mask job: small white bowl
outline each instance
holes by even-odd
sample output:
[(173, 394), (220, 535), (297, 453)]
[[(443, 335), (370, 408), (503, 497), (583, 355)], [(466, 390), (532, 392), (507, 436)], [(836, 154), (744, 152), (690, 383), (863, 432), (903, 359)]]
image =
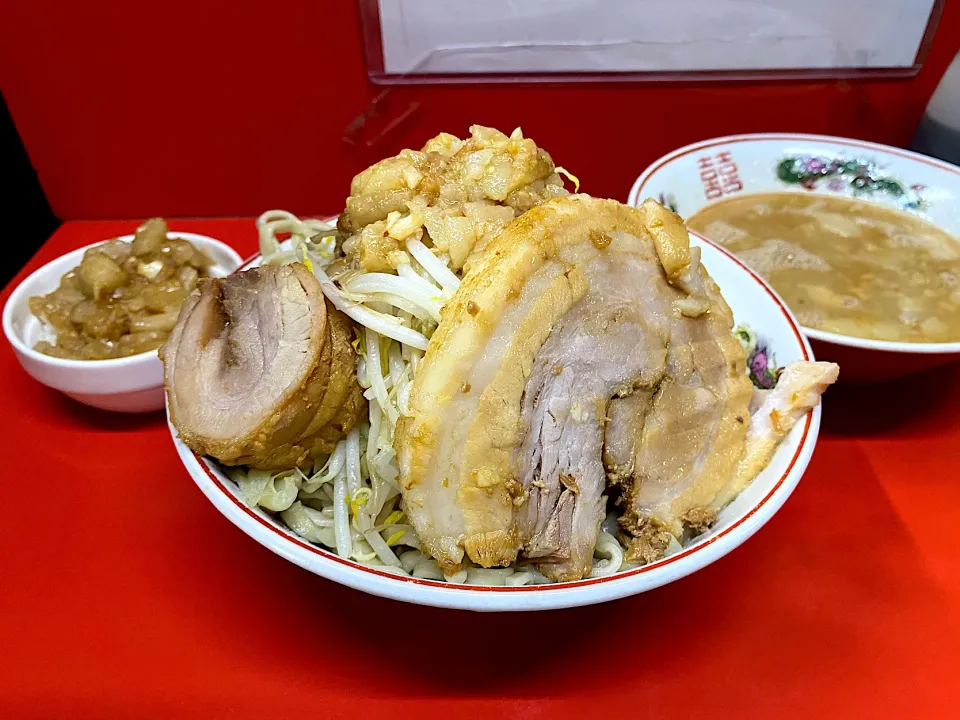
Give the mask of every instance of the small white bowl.
[[(102, 243), (96, 243), (66, 254), (40, 268), (20, 283), (10, 296), (4, 308), (2, 318), (3, 329), (21, 364), (28, 374), (43, 384), (60, 391), (79, 402), (102, 409), (121, 412), (138, 413), (160, 410), (164, 407), (163, 368), (156, 350), (118, 359), (100, 360), (74, 360), (51, 357), (33, 349), (36, 343), (52, 337), (39, 319), (30, 312), (28, 298), (49, 293), (58, 287), (62, 276), (79, 265), (86, 250)], [(185, 239), (206, 253), (215, 262), (210, 271), (213, 276), (225, 276), (234, 271), (242, 262), (241, 257), (228, 245), (207, 236), (183, 232), (168, 232), (169, 237)], [(128, 243), (133, 240), (133, 234), (117, 238)]]
[[(915, 214), (960, 238), (960, 167), (898, 148), (846, 138), (800, 134), (749, 134), (714, 138), (680, 148), (655, 161), (638, 177), (629, 195), (628, 204), (637, 206), (649, 197), (658, 199), (685, 218), (716, 202), (747, 193), (794, 192), (853, 198), (885, 207)], [(837, 361), (843, 366), (842, 381), (869, 381), (891, 379), (960, 359), (960, 342), (936, 343), (913, 343), (867, 339), (803, 327), (820, 359)], [(816, 168), (806, 173), (805, 160), (857, 160), (867, 168), (866, 176), (888, 181), (872, 189)], [(795, 161), (801, 172), (787, 181), (777, 175), (780, 164)]]
[[(341, 558), (337, 554), (297, 536), (274, 515), (246, 505), (237, 486), (214, 460), (197, 456), (177, 438), (176, 429), (170, 426), (176, 448), (187, 471), (212, 504), (229, 520), (249, 536), (283, 558), (307, 570), (341, 584), (379, 596), (412, 603), (478, 611), (534, 611), (593, 604), (637, 594), (677, 580), (712, 563), (748, 539), (774, 515), (791, 494), (806, 469), (817, 440), (821, 411), (819, 406), (788, 433), (769, 464), (735, 500), (720, 512), (715, 526), (680, 551), (657, 562), (608, 576), (565, 583), (521, 587), (461, 585), (396, 575), (384, 570)], [(749, 324), (781, 365), (814, 357), (792, 314), (769, 286), (726, 250), (694, 237), (691, 243), (702, 248), (702, 262), (719, 285), (738, 322)], [(767, 542), (789, 542), (789, 538), (767, 535)], [(246, 266), (259, 265), (256, 259)]]

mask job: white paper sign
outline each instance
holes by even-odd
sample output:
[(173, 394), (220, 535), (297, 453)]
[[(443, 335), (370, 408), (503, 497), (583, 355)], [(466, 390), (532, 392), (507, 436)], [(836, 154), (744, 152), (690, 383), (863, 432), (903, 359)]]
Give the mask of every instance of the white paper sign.
[(914, 65), (935, 0), (379, 0), (384, 72), (389, 74), (640, 72), (673, 72), (719, 70), (777, 70), (851, 68), (908, 68)]

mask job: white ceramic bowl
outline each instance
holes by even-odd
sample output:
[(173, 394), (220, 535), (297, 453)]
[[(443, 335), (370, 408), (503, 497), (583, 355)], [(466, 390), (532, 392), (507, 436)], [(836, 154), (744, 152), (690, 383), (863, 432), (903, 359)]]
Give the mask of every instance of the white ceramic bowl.
[[(716, 138), (685, 146), (657, 160), (637, 178), (627, 203), (638, 206), (647, 197), (658, 199), (686, 218), (713, 203), (745, 193), (785, 192), (814, 193), (837, 197), (849, 197), (918, 215), (960, 238), (960, 168), (941, 161), (893, 147), (844, 138), (797, 134), (751, 134)], [(960, 359), (960, 342), (940, 343), (911, 343), (875, 340), (848, 336), (805, 327), (804, 331), (820, 358), (839, 362), (843, 367), (842, 380), (879, 380), (893, 378)], [(831, 161), (854, 160), (865, 166), (859, 182), (854, 178), (829, 173)], [(784, 162), (793, 168), (783, 168), (789, 180), (782, 179), (777, 171)], [(869, 180), (884, 181), (873, 186)]]
[[(136, 413), (154, 411), (164, 408), (163, 367), (156, 350), (124, 358), (105, 360), (70, 360), (51, 357), (33, 349), (36, 342), (54, 337), (30, 311), (28, 302), (30, 297), (48, 293), (57, 288), (63, 275), (80, 264), (84, 252), (100, 242), (60, 256), (28, 276), (11, 294), (4, 308), (2, 317), (3, 329), (23, 368), (36, 380), (82, 403), (106, 410)], [(169, 237), (186, 239), (215, 261), (210, 274), (218, 276), (230, 274), (241, 264), (241, 257), (228, 245), (209, 237), (193, 233), (169, 232)], [(133, 235), (118, 238), (123, 241), (132, 241)]]
[[(532, 611), (592, 604), (640, 593), (673, 581), (701, 569), (737, 547), (764, 525), (789, 497), (808, 464), (817, 439), (821, 411), (819, 407), (788, 434), (769, 465), (735, 501), (721, 512), (716, 526), (680, 552), (655, 563), (612, 576), (567, 583), (527, 587), (477, 587), (403, 577), (340, 558), (335, 553), (301, 539), (271, 515), (245, 504), (236, 486), (215, 462), (197, 456), (176, 438), (176, 431), (171, 427), (177, 451), (192, 478), (217, 509), (245, 533), (280, 556), (312, 572), (339, 583), (380, 596), (413, 603), (479, 611)], [(763, 281), (738, 260), (724, 250), (696, 238), (693, 243), (702, 247), (704, 264), (722, 289), (739, 323), (749, 323), (780, 364), (814, 357), (794, 318), (776, 294)], [(788, 542), (771, 536), (768, 540)]]

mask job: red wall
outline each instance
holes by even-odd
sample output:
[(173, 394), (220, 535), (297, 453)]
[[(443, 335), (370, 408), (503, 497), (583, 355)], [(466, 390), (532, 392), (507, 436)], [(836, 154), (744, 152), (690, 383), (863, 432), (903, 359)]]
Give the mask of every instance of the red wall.
[(367, 84), (361, 53), (355, 3), (350, 0), (277, 0), (254, 4), (186, 0), (146, 3), (115, 0), (72, 2), (0, 0), (0, 86), (55, 212), (63, 219), (168, 216), (254, 215), (275, 205), (306, 214), (339, 211), (351, 176), (371, 161), (445, 130), (464, 135), (472, 122), (493, 125), (507, 131), (517, 125), (581, 178), (585, 192), (624, 199), (634, 178), (650, 161), (679, 145), (716, 135), (754, 131), (801, 131), (845, 135), (897, 144), (908, 142), (931, 92), (960, 45), (960, 0), (948, 0), (931, 52), (919, 76), (908, 80), (691, 86), (436, 87), (392, 89), (388, 98), (400, 111), (418, 105), (407, 123), (372, 148), (362, 150), (343, 142), (345, 129), (383, 89)]

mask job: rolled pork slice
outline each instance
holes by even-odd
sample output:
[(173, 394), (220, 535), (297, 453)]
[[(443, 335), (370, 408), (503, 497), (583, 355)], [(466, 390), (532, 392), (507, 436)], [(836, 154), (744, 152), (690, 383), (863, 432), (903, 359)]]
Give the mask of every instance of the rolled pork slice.
[(176, 326), (162, 349), (170, 419), (182, 439), (193, 451), (216, 458), (227, 465), (244, 465), (264, 469), (286, 469), (307, 463), (320, 454), (332, 451), (337, 441), (352, 428), (367, 406), (356, 378), (356, 356), (352, 346), (352, 322), (327, 303), (316, 278), (300, 263), (282, 266), (265, 266), (223, 278), (203, 279), (183, 307)]

